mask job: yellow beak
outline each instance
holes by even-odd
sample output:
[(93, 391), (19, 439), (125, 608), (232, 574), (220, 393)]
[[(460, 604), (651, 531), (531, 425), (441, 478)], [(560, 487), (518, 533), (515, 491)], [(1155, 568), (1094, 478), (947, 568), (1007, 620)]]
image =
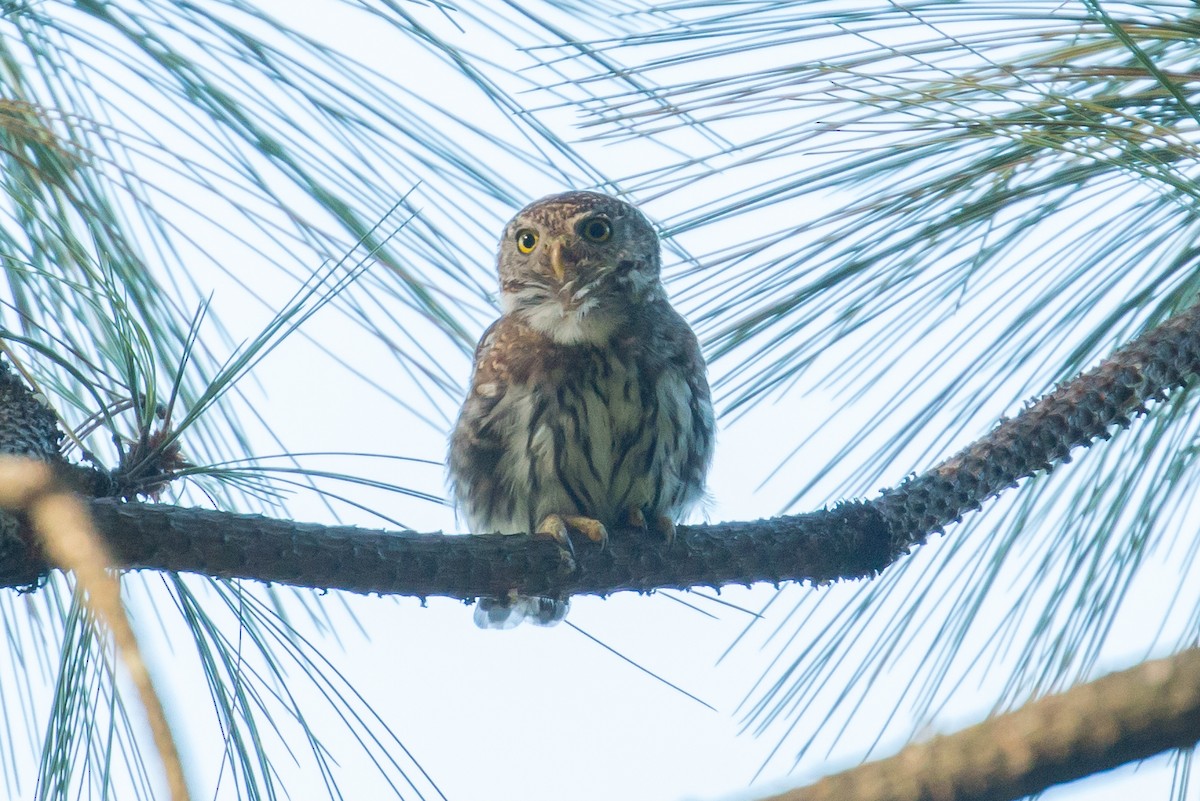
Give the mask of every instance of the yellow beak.
[(560, 282), (564, 280), (565, 270), (562, 255), (562, 242), (557, 240), (549, 243), (549, 251), (551, 268), (556, 279)]

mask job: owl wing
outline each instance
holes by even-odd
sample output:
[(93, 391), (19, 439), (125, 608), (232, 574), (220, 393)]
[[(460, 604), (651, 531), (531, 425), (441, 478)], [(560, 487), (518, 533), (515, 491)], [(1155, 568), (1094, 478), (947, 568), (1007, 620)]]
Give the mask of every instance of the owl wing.
[(711, 400), (711, 392), (707, 379), (706, 366), (697, 337), (680, 315), (676, 314), (680, 322), (681, 347), (687, 380), (691, 391), (689, 401), (693, 439), (694, 444), (685, 460), (684, 473), (690, 483), (697, 487), (697, 498), (687, 500), (688, 505), (703, 496), (703, 489), (712, 458), (715, 444), (715, 417)]
[(499, 479), (499, 463), (505, 452), (503, 426), (494, 413), (509, 388), (502, 351), (506, 345), (505, 329), (506, 318), (502, 317), (487, 328), (476, 347), (470, 386), (452, 436), (450, 454), (450, 470), (453, 494), (467, 516), (469, 525), (474, 534), (495, 532), (502, 492)]
[(658, 304), (648, 305), (644, 333), (649, 352), (645, 354), (647, 368), (655, 375), (674, 375), (686, 384), (685, 398), (681, 398), (686, 410), (678, 418), (682, 428), (677, 439), (681, 446), (678, 465), (680, 481), (678, 493), (670, 505), (684, 512), (703, 501), (705, 481), (715, 445), (715, 422), (704, 359), (697, 337), (684, 319), (664, 298)]

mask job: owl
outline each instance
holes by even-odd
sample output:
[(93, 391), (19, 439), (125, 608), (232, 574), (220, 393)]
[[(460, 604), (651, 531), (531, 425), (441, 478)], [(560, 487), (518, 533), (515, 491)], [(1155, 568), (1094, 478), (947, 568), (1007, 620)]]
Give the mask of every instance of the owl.
[[(661, 256), (657, 236), (647, 218), (632, 205), (601, 193), (575, 191), (545, 197), (524, 208), (507, 224), (497, 253), (503, 315), (487, 329), (476, 349), (470, 387), (451, 438), (448, 468), (455, 501), (473, 533), (525, 533), (552, 538), (569, 548), (571, 533), (603, 546), (611, 529), (636, 529), (671, 540), (676, 522), (702, 499), (714, 441), (714, 420), (704, 362), (694, 333), (670, 304), (660, 279)], [(566, 599), (510, 595), (478, 600), (473, 619), (483, 628), (510, 628), (525, 619), (542, 626), (560, 622), (568, 611)]]

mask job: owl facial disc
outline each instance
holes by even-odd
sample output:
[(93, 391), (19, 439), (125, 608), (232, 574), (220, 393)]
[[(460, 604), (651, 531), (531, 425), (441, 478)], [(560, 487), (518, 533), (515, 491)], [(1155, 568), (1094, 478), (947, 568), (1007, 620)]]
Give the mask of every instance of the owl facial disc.
[(602, 344), (629, 321), (629, 315), (653, 297), (666, 296), (659, 281), (659, 245), (652, 224), (635, 208), (619, 199), (592, 192), (570, 192), (546, 197), (526, 207), (509, 222), (501, 241), (498, 261), (504, 311), (526, 321), (531, 327), (563, 344)]

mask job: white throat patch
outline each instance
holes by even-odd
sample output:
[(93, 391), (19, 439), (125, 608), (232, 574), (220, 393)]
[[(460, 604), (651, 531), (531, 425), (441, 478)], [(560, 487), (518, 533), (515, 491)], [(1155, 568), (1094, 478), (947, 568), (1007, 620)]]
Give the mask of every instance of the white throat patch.
[(595, 300), (587, 299), (574, 309), (565, 309), (561, 303), (552, 300), (521, 309), (519, 315), (531, 328), (546, 335), (559, 344), (570, 345), (588, 344), (603, 345), (610, 340), (616, 329), (616, 321), (610, 317), (593, 313), (596, 305)]

